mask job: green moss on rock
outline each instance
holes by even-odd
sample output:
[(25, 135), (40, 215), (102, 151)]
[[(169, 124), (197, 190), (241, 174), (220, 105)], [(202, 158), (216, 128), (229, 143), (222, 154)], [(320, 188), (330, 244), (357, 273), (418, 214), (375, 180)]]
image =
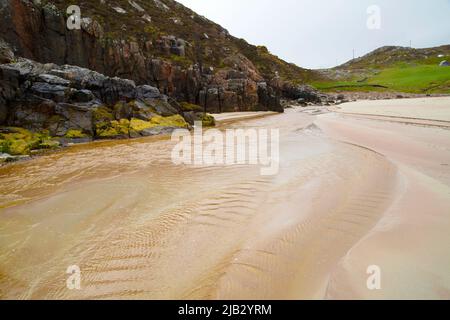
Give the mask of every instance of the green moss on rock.
[(71, 139), (75, 139), (84, 138), (88, 136), (81, 131), (82, 130), (71, 129), (69, 130), (68, 130), (65, 136), (66, 138)]
[(130, 122), (130, 132), (135, 132), (139, 133), (147, 129), (158, 127), (167, 127), (184, 128), (188, 128), (188, 125), (183, 117), (179, 115), (175, 115), (169, 117), (155, 116), (149, 121), (142, 120), (133, 118)]
[(114, 120), (114, 116), (113, 115), (112, 110), (111, 110), (105, 106), (101, 106), (93, 110), (93, 118), (95, 122), (105, 122)]
[(127, 119), (120, 119), (119, 121), (115, 120), (111, 121), (107, 124), (106, 125), (102, 124), (101, 127), (97, 126), (97, 136), (101, 138), (114, 138), (124, 136), (129, 136), (130, 125), (130, 121)]
[(177, 115), (179, 114), (167, 117), (157, 116), (153, 117), (150, 122), (156, 125), (157, 126), (167, 127), (171, 127), (188, 128), (189, 126), (186, 122), (184, 118), (180, 115)]
[(29, 154), (33, 150), (40, 149), (47, 146), (43, 146), (43, 142), (50, 139), (48, 131), (43, 131), (38, 133), (34, 133), (23, 128), (15, 127), (8, 127), (6, 128), (2, 128), (0, 132), (0, 151), (3, 153), (7, 153), (13, 155), (25, 155)]
[(182, 108), (183, 111), (186, 112), (194, 111), (195, 112), (202, 112), (203, 110), (204, 109), (200, 106), (195, 104), (193, 104), (186, 102), (181, 102), (180, 104)]
[(151, 128), (155, 126), (151, 121), (146, 121), (138, 119), (132, 118), (130, 122), (130, 130), (132, 130), (136, 132), (140, 132), (146, 129)]
[(203, 128), (204, 127), (214, 127), (216, 123), (215, 124), (215, 119), (212, 115), (205, 113), (204, 113), (201, 118)]
[(9, 139), (4, 142), (2, 146), (3, 152), (6, 153), (13, 155), (25, 155), (30, 153), (30, 147), (28, 143), (23, 139)]
[(60, 145), (59, 141), (50, 139), (46, 139), (48, 140), (43, 140), (40, 144), (40, 149), (55, 149), (59, 147)]

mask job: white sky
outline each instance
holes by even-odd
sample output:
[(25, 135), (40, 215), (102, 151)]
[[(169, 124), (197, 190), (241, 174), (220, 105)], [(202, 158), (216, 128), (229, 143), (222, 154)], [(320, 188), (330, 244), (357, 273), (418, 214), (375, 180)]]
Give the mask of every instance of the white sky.
[[(223, 26), (234, 36), (243, 38), (252, 44), (267, 46), (271, 52), (289, 62), (293, 62), (302, 67), (313, 68), (331, 67), (351, 59), (353, 50), (360, 56), (381, 46), (388, 45), (409, 46), (410, 40), (413, 47), (419, 48), (450, 44), (450, 0), (176, 0), (198, 13)], [(371, 30), (367, 27), (368, 14), (367, 10), (370, 5), (377, 5), (381, 11), (381, 29)]]

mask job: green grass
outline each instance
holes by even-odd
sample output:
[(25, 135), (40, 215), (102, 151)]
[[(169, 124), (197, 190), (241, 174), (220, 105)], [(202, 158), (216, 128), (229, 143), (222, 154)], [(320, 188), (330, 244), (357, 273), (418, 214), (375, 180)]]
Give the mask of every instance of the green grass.
[(355, 78), (347, 81), (328, 81), (311, 83), (315, 88), (325, 91), (393, 91), (409, 93), (450, 93), (450, 67), (440, 67), (435, 64), (430, 64), (414, 65), (402, 63), (382, 70), (377, 74), (372, 76), (362, 82), (358, 82)]
[(450, 93), (450, 67), (441, 67), (434, 65), (420, 65), (422, 66), (410, 67), (399, 67), (386, 69), (368, 81), (371, 84), (379, 84), (390, 88), (396, 91), (416, 93), (433, 92), (441, 92)]

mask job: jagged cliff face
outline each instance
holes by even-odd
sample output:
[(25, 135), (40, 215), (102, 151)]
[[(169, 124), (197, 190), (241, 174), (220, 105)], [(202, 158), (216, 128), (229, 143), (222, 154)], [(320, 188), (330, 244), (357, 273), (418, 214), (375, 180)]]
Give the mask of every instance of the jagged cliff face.
[[(263, 110), (283, 111), (279, 100), (285, 92), (292, 92), (293, 82), (299, 83), (313, 76), (311, 72), (285, 62), (272, 55), (263, 47), (251, 46), (243, 40), (232, 37), (225, 29), (172, 0), (62, 1), (0, 0), (1, 27), (3, 39), (10, 44), (17, 55), (44, 63), (67, 64), (83, 67), (111, 76), (134, 80), (138, 84), (148, 84), (157, 87), (160, 92), (178, 100), (199, 104), (207, 112)], [(69, 16), (66, 11), (70, 4), (77, 4), (81, 9), (81, 29), (68, 30), (66, 23)]]

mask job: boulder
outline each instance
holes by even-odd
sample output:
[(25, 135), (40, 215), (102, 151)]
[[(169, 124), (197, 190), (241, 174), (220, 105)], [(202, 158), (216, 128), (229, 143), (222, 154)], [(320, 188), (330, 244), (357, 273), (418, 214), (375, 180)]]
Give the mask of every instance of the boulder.
[(284, 83), (281, 88), (283, 96), (289, 99), (294, 100), (303, 99), (307, 102), (320, 103), (322, 99), (321, 98), (321, 94), (315, 89), (310, 86), (306, 85), (293, 85), (290, 83)]
[(165, 134), (170, 134), (177, 129), (181, 129), (177, 127), (167, 127), (157, 126), (159, 127), (155, 127), (142, 130), (140, 133), (141, 136), (151, 136)]
[(34, 82), (30, 89), (31, 93), (36, 95), (40, 97), (52, 100), (56, 102), (62, 102), (66, 100), (66, 93), (69, 92), (69, 88), (65, 86), (57, 85), (53, 85), (48, 83), (42, 82)]
[[(127, 135), (125, 127), (121, 125), (123, 121), (134, 118), (149, 122), (154, 116), (162, 116), (167, 117), (181, 114), (181, 107), (176, 101), (161, 94), (157, 88), (149, 85), (136, 86), (134, 81), (115, 77), (111, 78), (87, 69), (73, 66), (44, 65), (25, 59), (21, 59), (16, 63), (0, 66), (0, 103), (0, 123), (22, 127), (37, 131), (45, 129), (55, 136), (64, 137), (70, 132), (80, 132), (80, 134), (93, 136), (98, 128), (105, 138), (110, 134), (116, 137)], [(112, 121), (119, 123), (110, 131)]]
[(159, 89), (155, 87), (148, 85), (142, 85), (136, 87), (136, 99), (139, 99), (144, 101), (147, 99), (152, 99), (159, 98), (161, 95)]
[(13, 156), (7, 153), (0, 153), (0, 163), (9, 162), (10, 162), (12, 158), (13, 160)]
[(92, 91), (86, 89), (82, 89), (80, 90), (75, 90), (70, 93), (70, 101), (76, 103), (86, 103), (91, 101), (95, 99), (95, 97)]
[(55, 75), (49, 74), (41, 74), (39, 75), (38, 76), (38, 81), (41, 81), (49, 84), (52, 85), (66, 86), (66, 87), (70, 85), (70, 81), (59, 77)]
[(70, 104), (66, 103), (61, 103), (56, 105), (55, 110), (55, 115), (60, 116), (63, 121), (63, 125), (58, 128), (56, 135), (65, 135), (68, 130), (72, 129), (79, 130), (93, 136), (93, 109), (91, 106)]
[(104, 87), (104, 83), (109, 78), (104, 75), (94, 71), (88, 69), (70, 65), (64, 65), (50, 70), (49, 73), (58, 76), (67, 80), (71, 83), (74, 88), (82, 89), (99, 90)]
[(56, 117), (52, 118), (55, 114), (56, 103), (54, 101), (36, 96), (25, 96), (23, 99), (15, 101), (10, 104), (10, 109), (8, 113), (7, 125), (26, 128), (32, 130), (38, 131), (49, 127), (50, 123), (56, 121)]
[(116, 77), (112, 78), (108, 78), (104, 81), (102, 90), (101, 91), (102, 100), (108, 104), (114, 104), (119, 101), (123, 100), (128, 101), (132, 100), (136, 98), (136, 87), (135, 82), (131, 80)]
[(266, 111), (270, 110), (279, 112), (283, 112), (284, 111), (280, 101), (280, 96), (274, 91), (272, 87), (268, 86), (266, 82), (262, 82), (258, 83), (258, 100), (260, 107), (260, 109)]
[(165, 99), (151, 99), (153, 100), (148, 100), (146, 101), (147, 105), (153, 109), (154, 110), (159, 114), (165, 117), (175, 115), (179, 113), (179, 111), (175, 108)]
[(113, 110), (113, 115), (116, 120), (125, 119), (130, 119), (132, 115), (133, 111), (133, 107), (132, 107), (131, 103), (127, 103), (123, 101), (119, 101), (114, 105)]
[(156, 110), (152, 109), (151, 107), (147, 105), (143, 102), (138, 100), (128, 103), (131, 107), (131, 117), (134, 118), (146, 121), (150, 120), (156, 113)]

